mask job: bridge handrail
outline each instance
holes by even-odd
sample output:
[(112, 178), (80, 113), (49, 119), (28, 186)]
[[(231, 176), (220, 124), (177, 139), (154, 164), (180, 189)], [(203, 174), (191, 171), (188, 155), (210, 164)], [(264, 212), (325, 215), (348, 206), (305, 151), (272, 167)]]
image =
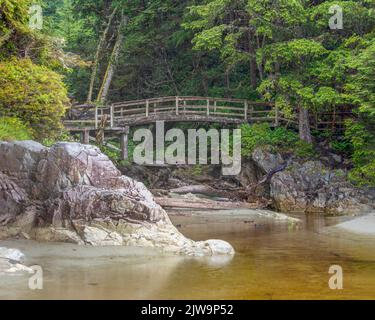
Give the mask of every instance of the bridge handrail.
[(211, 97), (195, 96), (169, 96), (167, 97), (158, 97), (146, 99), (132, 100), (120, 102), (116, 102), (111, 104), (102, 106), (94, 104), (87, 104), (73, 105), (71, 109), (84, 108), (96, 108), (94, 107), (103, 108), (108, 108), (111, 106), (117, 107), (118, 106), (123, 106), (134, 105), (139, 104), (139, 105), (148, 103), (174, 102), (178, 99), (182, 101), (206, 101), (208, 100), (214, 102), (243, 103), (249, 103), (249, 105), (272, 106), (275, 104), (270, 102), (254, 101), (246, 99), (224, 98)]
[[(81, 122), (90, 123), (95, 122), (95, 128), (97, 128), (105, 115), (110, 126), (114, 128), (116, 120), (118, 122), (130, 116), (142, 116), (149, 117), (151, 112), (158, 113), (169, 112), (175, 112), (177, 117), (180, 113), (189, 114), (204, 115), (208, 117), (226, 117), (230, 119), (240, 118), (247, 122), (250, 112), (250, 118), (255, 114), (254, 107), (258, 106), (269, 107), (274, 107), (272, 103), (253, 101), (244, 99), (224, 98), (211, 97), (191, 96), (170, 96), (118, 102), (102, 106), (94, 104), (86, 104), (73, 106), (71, 110), (73, 112), (79, 110), (94, 111), (93, 119), (80, 120)], [(241, 104), (241, 107), (227, 106), (218, 105), (222, 103), (233, 104)], [(261, 114), (271, 113), (273, 110), (260, 110)], [(159, 105), (165, 103), (172, 103), (171, 106)], [(266, 117), (259, 117), (263, 122)], [(66, 121), (66, 123), (74, 123), (74, 121)], [(195, 101), (195, 105), (188, 104)], [(278, 113), (276, 112), (276, 123), (277, 121)], [(128, 108), (135, 107), (132, 109)]]
[[(121, 126), (123, 123), (131, 121), (135, 122), (140, 119), (144, 122), (145, 118), (152, 120), (154, 115), (164, 115), (172, 120), (188, 121), (188, 116), (195, 119), (194, 117), (200, 117), (201, 121), (208, 120), (216, 121), (227, 120), (234, 123), (243, 122), (272, 122), (276, 127), (283, 123), (294, 125), (298, 124), (298, 118), (288, 119), (282, 112), (276, 108), (274, 103), (248, 100), (244, 99), (191, 96), (169, 96), (119, 102), (102, 106), (94, 104), (87, 104), (73, 106), (70, 110), (71, 114), (82, 112), (79, 120), (66, 120), (65, 124), (70, 126), (86, 124), (91, 124), (96, 128), (106, 119), (105, 125), (111, 128)], [(330, 122), (325, 119), (317, 120), (315, 125), (318, 130), (321, 126), (325, 127), (342, 125), (340, 117), (333, 113), (333, 121)], [(174, 115), (173, 119), (170, 118)]]

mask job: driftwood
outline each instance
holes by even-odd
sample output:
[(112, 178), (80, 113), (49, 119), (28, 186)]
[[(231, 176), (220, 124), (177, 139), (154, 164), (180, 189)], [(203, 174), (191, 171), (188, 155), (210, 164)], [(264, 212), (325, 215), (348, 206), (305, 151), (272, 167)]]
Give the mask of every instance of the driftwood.
[(255, 203), (235, 202), (222, 202), (205, 199), (196, 199), (174, 198), (160, 197), (155, 199), (156, 203), (157, 203), (164, 208), (168, 209), (169, 208), (189, 209), (204, 210), (216, 210), (237, 209), (241, 208), (242, 209), (258, 209), (263, 208), (266, 206), (259, 202)]
[(190, 185), (192, 186), (187, 186), (174, 189), (170, 190), (170, 192), (178, 194), (185, 194), (189, 193), (194, 194), (201, 194), (209, 196), (223, 196), (227, 194), (224, 191), (218, 190), (210, 186), (206, 185)]
[(269, 183), (273, 176), (278, 173), (284, 171), (288, 167), (289, 163), (288, 162), (276, 168), (264, 176), (258, 183), (247, 186), (248, 187), (236, 188), (223, 190), (219, 190), (211, 186), (207, 185), (196, 185), (188, 186), (170, 190), (170, 192), (178, 194), (185, 194), (189, 193), (194, 194), (201, 194), (214, 197), (222, 197), (232, 199), (239, 201), (244, 201), (251, 202), (251, 199), (258, 198), (260, 202), (264, 203), (264, 200), (257, 196), (255, 194), (256, 189), (264, 184)]
[(239, 188), (235, 191), (233, 192), (238, 198), (239, 199), (249, 201), (250, 197), (254, 197), (256, 190), (263, 185), (266, 184), (270, 183), (271, 180), (274, 175), (285, 170), (289, 165), (289, 161), (284, 164), (276, 168), (265, 175), (258, 183), (250, 185), (244, 188)]
[(255, 189), (260, 186), (266, 183), (269, 183), (274, 175), (285, 170), (288, 167), (289, 163), (286, 163), (276, 168), (263, 177), (255, 186), (250, 186)]

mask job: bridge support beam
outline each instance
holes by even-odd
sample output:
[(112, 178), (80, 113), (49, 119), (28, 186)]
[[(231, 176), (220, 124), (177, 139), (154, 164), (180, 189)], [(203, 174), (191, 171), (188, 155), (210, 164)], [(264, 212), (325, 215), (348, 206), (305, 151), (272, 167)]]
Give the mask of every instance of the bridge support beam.
[(90, 131), (87, 129), (85, 129), (85, 130), (81, 132), (81, 143), (86, 145), (90, 144)]
[(128, 160), (129, 156), (128, 148), (129, 136), (130, 129), (129, 127), (125, 127), (124, 133), (123, 131), (120, 136), (121, 160)]

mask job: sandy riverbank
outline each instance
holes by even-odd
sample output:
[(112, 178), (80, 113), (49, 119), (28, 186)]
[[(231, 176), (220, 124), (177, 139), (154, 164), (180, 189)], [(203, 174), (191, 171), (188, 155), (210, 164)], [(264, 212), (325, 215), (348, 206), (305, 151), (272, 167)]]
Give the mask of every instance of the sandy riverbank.
[(375, 236), (375, 212), (371, 213), (354, 219), (337, 225), (338, 226), (335, 226), (336, 229), (345, 231), (366, 236), (366, 235), (371, 236)]

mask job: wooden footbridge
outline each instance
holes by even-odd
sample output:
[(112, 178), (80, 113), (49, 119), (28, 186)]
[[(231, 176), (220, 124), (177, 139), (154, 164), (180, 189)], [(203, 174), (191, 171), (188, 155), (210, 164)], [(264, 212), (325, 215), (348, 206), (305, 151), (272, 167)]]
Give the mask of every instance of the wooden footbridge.
[[(185, 96), (175, 96), (114, 103), (106, 106), (88, 105), (90, 104), (74, 106), (70, 109), (64, 122), (66, 129), (74, 133), (82, 133), (82, 142), (88, 144), (90, 140), (90, 133), (100, 131), (121, 136), (122, 157), (127, 159), (127, 145), (129, 128), (153, 123), (157, 121), (174, 122), (196, 122), (230, 124), (257, 123), (268, 123), (272, 126), (288, 125), (293, 126), (299, 125), (297, 119), (288, 119), (273, 104), (265, 102), (256, 102), (247, 100), (203, 97)], [(335, 113), (325, 117), (316, 114), (312, 120), (312, 126), (319, 130), (332, 126), (336, 128), (343, 124), (345, 115), (342, 111), (339, 115)]]
[(152, 123), (156, 121), (179, 122), (210, 122), (230, 124), (238, 124), (250, 121), (267, 121), (276, 123), (283, 119), (274, 109), (272, 104), (263, 102), (252, 102), (247, 100), (233, 99), (224, 99), (201, 97), (165, 97), (161, 98), (149, 99), (116, 103), (106, 106), (101, 107), (93, 105), (82, 105), (73, 107), (65, 123), (66, 128), (88, 127), (93, 129), (98, 128), (104, 118), (108, 129), (113, 129), (126, 126), (138, 126)]

